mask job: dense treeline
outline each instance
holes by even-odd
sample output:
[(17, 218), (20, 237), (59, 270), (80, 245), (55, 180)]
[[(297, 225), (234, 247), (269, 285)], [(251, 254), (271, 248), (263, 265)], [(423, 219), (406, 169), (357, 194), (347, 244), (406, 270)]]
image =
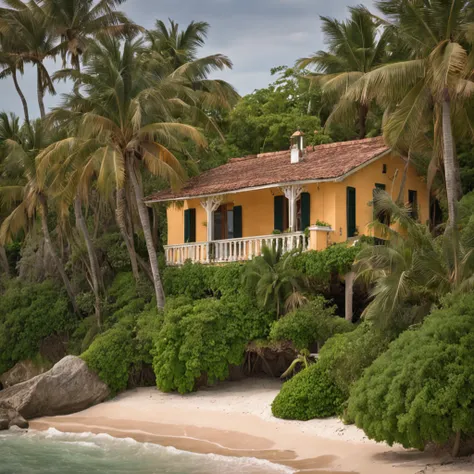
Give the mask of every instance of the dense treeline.
[[(321, 18), (327, 49), (297, 60), (294, 67), (274, 67), (272, 84), (241, 98), (230, 84), (214, 77), (233, 63), (223, 54), (199, 55), (210, 25), (195, 21), (185, 27), (157, 20), (154, 28), (147, 31), (118, 10), (122, 0), (15, 0), (0, 9), (0, 79), (12, 80), (23, 108), (23, 118), (8, 112), (0, 113), (0, 374), (26, 358), (48, 366), (67, 353), (81, 355), (115, 393), (135, 385), (155, 384), (162, 390), (195, 391), (200, 385), (228, 378), (233, 367), (242, 367), (250, 375), (267, 352), (290, 347), (296, 359), (276, 375), (291, 376), (272, 406), (275, 416), (298, 419), (339, 415), (363, 428), (371, 438), (422, 448), (430, 442), (453, 444), (456, 455), (463, 441), (472, 437), (474, 402), (467, 394), (474, 392), (472, 350), (472, 289), (474, 280), (473, 115), (474, 5), (468, 0), (379, 0), (373, 13), (362, 7), (351, 8), (347, 20)], [(304, 131), (309, 145), (382, 135), (388, 144), (425, 177), (435, 203), (430, 226), (416, 221), (401, 197), (379, 192), (374, 197), (374, 215), (390, 216), (372, 224), (386, 240), (381, 246), (362, 236), (355, 246), (335, 245), (322, 252), (281, 254), (270, 247), (252, 262), (218, 267), (187, 264), (180, 268), (166, 268), (161, 250), (166, 238), (166, 208), (162, 205), (145, 206), (143, 197), (161, 188), (181, 186), (189, 176), (226, 162), (230, 157), (284, 149), (296, 127)], [(39, 118), (34, 118), (17, 79), (30, 64), (36, 75)], [(357, 274), (355, 324), (344, 320), (343, 275), (352, 270)], [(46, 111), (44, 99), (61, 79), (72, 87), (54, 110)], [(48, 58), (62, 58), (62, 70), (51, 72), (46, 66)], [(319, 351), (316, 364), (309, 353)]]

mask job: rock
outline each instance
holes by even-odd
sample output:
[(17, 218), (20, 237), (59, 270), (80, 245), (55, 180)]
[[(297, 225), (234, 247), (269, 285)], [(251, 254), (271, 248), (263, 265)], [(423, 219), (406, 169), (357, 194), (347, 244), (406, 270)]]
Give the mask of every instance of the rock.
[(48, 368), (39, 366), (30, 360), (26, 360), (17, 363), (14, 367), (0, 376), (0, 382), (3, 386), (3, 388), (7, 388), (28, 380), (47, 371)]
[(25, 419), (31, 419), (36, 417), (62, 415), (76, 412), (101, 402), (109, 396), (110, 391), (106, 384), (102, 382), (96, 374), (89, 370), (85, 362), (77, 356), (67, 356), (54, 365), (52, 369), (31, 379), (8, 388), (0, 392), (0, 405), (5, 402), (9, 404)]
[(13, 406), (8, 403), (4, 402), (0, 402), (0, 430), (5, 430), (10, 428), (16, 426), (23, 429), (27, 429), (29, 425), (27, 421), (15, 410)]

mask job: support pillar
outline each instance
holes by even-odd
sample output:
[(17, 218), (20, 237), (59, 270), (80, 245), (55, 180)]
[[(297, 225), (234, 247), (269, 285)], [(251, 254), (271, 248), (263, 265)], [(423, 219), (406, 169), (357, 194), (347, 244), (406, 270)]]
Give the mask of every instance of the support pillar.
[(352, 322), (353, 314), (353, 285), (354, 281), (355, 273), (351, 271), (345, 275), (345, 319)]
[(214, 232), (213, 231), (213, 225), (214, 223), (213, 214), (220, 206), (222, 202), (222, 196), (212, 196), (201, 200), (201, 206), (206, 210), (207, 222), (207, 250), (206, 261), (209, 262), (210, 260), (210, 243), (213, 239)]
[(281, 188), (285, 196), (289, 202), (289, 227), (291, 232), (295, 232), (297, 227), (296, 216), (296, 203), (298, 199), (303, 191), (303, 187), (299, 185), (292, 185), (290, 186), (286, 186)]

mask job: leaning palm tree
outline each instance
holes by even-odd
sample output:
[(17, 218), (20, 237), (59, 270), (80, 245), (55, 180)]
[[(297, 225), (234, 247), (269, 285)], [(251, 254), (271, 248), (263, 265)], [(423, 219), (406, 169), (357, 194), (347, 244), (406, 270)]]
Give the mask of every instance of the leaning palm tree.
[(397, 35), (410, 49), (411, 59), (383, 66), (365, 75), (356, 89), (352, 90), (349, 99), (359, 102), (368, 103), (375, 99), (387, 111), (384, 129), (384, 138), (394, 148), (409, 148), (416, 149), (419, 142), (425, 150), (427, 141), (432, 141), (432, 160), (428, 174), (430, 183), (437, 169), (441, 169), (443, 162), (450, 226), (456, 222), (456, 204), (460, 196), (459, 172), (454, 151), (453, 134), (457, 137), (474, 136), (470, 110), (474, 91), (473, 76), (474, 53), (472, 49), (474, 9), (468, 0), (380, 0), (377, 5), (387, 19), (381, 21)]
[(22, 105), (24, 113), (24, 118), (27, 126), (30, 126), (29, 108), (24, 94), (18, 82), (18, 73), (23, 74), (24, 70), (24, 61), (21, 55), (17, 54), (13, 38), (0, 34), (0, 65), (2, 69), (0, 72), (0, 79), (11, 77), (18, 95), (19, 95)]
[(350, 8), (351, 18), (342, 22), (332, 18), (321, 17), (323, 34), (328, 47), (328, 51), (319, 51), (308, 57), (299, 59), (296, 63), (298, 67), (302, 69), (314, 66), (317, 74), (310, 76), (311, 81), (322, 86), (323, 98), (335, 106), (327, 121), (326, 126), (336, 122), (351, 121), (358, 115), (359, 138), (364, 138), (366, 134), (366, 123), (370, 104), (366, 102), (349, 100), (347, 94), (352, 88), (357, 86), (363, 76), (383, 64), (394, 58), (399, 51), (392, 51), (389, 47), (394, 40), (389, 29), (381, 29), (381, 22), (373, 18), (368, 11), (360, 7)]
[(354, 264), (358, 277), (372, 285), (371, 295), (373, 299), (364, 312), (365, 317), (388, 323), (402, 323), (406, 325), (418, 322), (430, 312), (432, 305), (438, 303), (443, 296), (450, 292), (461, 292), (472, 291), (474, 280), (474, 240), (471, 235), (460, 234), (455, 228), (437, 237), (433, 236), (428, 227), (415, 221), (411, 216), (412, 209), (394, 203), (385, 191), (379, 191), (374, 198), (374, 205), (377, 215), (390, 216), (390, 222), (377, 219), (373, 224), (379, 234), (387, 238), (384, 245), (368, 245), (361, 250)]
[(51, 131), (45, 128), (39, 119), (29, 126), (22, 129), (20, 139), (15, 141), (15, 137), (3, 137), (9, 152), (4, 163), (18, 170), (19, 180), (17, 184), (0, 186), (0, 202), (3, 206), (10, 207), (17, 205), (4, 220), (0, 228), (0, 245), (2, 246), (21, 230), (27, 230), (29, 221), (39, 215), (45, 246), (62, 280), (75, 312), (78, 312), (74, 292), (61, 260), (56, 252), (48, 226), (48, 212), (49, 208), (47, 183), (42, 184), (43, 180), (39, 178), (39, 172), (36, 161), (37, 155), (41, 149), (45, 147), (52, 138)]
[[(145, 169), (168, 180), (172, 186), (179, 186), (185, 178), (185, 173), (172, 150), (181, 150), (185, 141), (191, 141), (201, 146), (205, 146), (205, 139), (197, 129), (190, 125), (180, 123), (175, 119), (192, 111), (191, 103), (197, 98), (196, 92), (190, 88), (186, 77), (175, 72), (167, 75), (158, 82), (147, 71), (138, 57), (144, 45), (141, 39), (127, 38), (123, 43), (117, 38), (104, 33), (89, 48), (89, 60), (83, 71), (74, 74), (81, 87), (67, 97), (62, 108), (53, 112), (52, 117), (58, 120), (68, 120), (74, 122), (77, 129), (74, 146), (76, 150), (70, 157), (77, 162), (73, 165), (81, 171), (80, 182), (87, 183), (96, 172), (99, 186), (109, 191), (112, 183), (117, 195), (117, 217), (121, 228), (127, 231), (126, 217), (127, 207), (122, 203), (128, 186), (132, 189), (148, 252), (158, 308), (164, 308), (164, 298), (156, 251), (154, 247), (148, 212), (143, 195), (141, 170)], [(42, 155), (44, 162), (53, 161), (55, 155), (70, 154), (67, 140), (56, 144)]]
[(9, 0), (5, 2), (12, 8), (0, 8), (0, 33), (6, 37), (14, 40), (17, 60), (33, 64), (37, 72), (37, 95), (41, 118), (46, 117), (46, 111), (44, 103), (44, 96), (47, 89), (52, 94), (56, 94), (52, 80), (44, 63), (46, 59), (55, 57), (58, 52), (57, 39), (56, 35), (49, 25), (49, 18), (43, 6), (35, 0), (31, 0), (27, 3), (20, 0)]

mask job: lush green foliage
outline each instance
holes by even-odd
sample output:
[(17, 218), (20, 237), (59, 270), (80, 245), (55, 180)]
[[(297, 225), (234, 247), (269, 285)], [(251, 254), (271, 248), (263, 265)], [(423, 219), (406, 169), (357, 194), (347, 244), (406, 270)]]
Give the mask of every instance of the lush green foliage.
[(334, 314), (337, 309), (333, 306), (328, 306), (328, 302), (322, 297), (315, 297), (308, 304), (286, 315), (273, 323), (270, 334), (271, 339), (277, 341), (291, 341), (297, 350), (308, 349), (315, 343), (323, 344), (331, 337), (335, 334), (339, 333), (348, 332), (356, 328), (353, 324)]
[(181, 393), (190, 392), (196, 388), (197, 379), (205, 375), (210, 383), (225, 379), (228, 375), (229, 364), (237, 365), (243, 362), (244, 352), (246, 344), (253, 339), (266, 337), (272, 316), (257, 309), (248, 298), (243, 295), (239, 297), (235, 296), (219, 300), (211, 298), (169, 307), (165, 310), (164, 323), (156, 341), (153, 365), (158, 388), (164, 391), (177, 390)]
[(473, 435), (474, 428), (474, 295), (468, 295), (454, 298), (441, 309), (433, 312), (419, 328), (404, 332), (372, 365), (352, 390), (349, 402), (349, 414), (371, 439), (422, 449), (428, 442), (445, 443), (457, 432)]
[(373, 327), (372, 323), (362, 322), (354, 331), (343, 334), (339, 334), (329, 339), (320, 351), (318, 362), (330, 375), (331, 381), (335, 384), (346, 399), (349, 395), (351, 385), (360, 378), (364, 370), (382, 353), (386, 350), (390, 341), (391, 334), (387, 332), (383, 332)]
[(59, 290), (54, 282), (48, 281), (38, 284), (30, 284), (24, 283), (19, 280), (11, 280), (2, 285), (0, 297), (0, 374), (7, 370), (18, 361), (34, 357), (38, 352), (41, 340), (52, 334), (68, 333), (74, 329), (77, 324), (77, 318), (71, 314), (66, 296)]
[(307, 278), (294, 268), (294, 257), (300, 250), (296, 250), (283, 254), (281, 250), (271, 247), (264, 246), (262, 249), (262, 255), (255, 258), (245, 266), (244, 280), (248, 288), (256, 298), (259, 305), (263, 308), (274, 311), (278, 317), (290, 310), (296, 309), (306, 303), (307, 299), (303, 292), (307, 285)]
[(323, 283), (327, 283), (332, 274), (343, 275), (349, 271), (360, 249), (360, 245), (349, 246), (344, 243), (332, 245), (323, 251), (309, 251), (296, 256), (294, 263), (295, 268), (317, 282)]
[(291, 135), (299, 128), (306, 134), (307, 144), (316, 144), (327, 143), (331, 141), (330, 137), (321, 133), (315, 134), (315, 130), (320, 130), (320, 119), (315, 115), (320, 101), (320, 93), (318, 88), (313, 87), (292, 69), (284, 67), (279, 67), (272, 70), (273, 75), (279, 74), (277, 80), (265, 88), (259, 89), (242, 98), (230, 115), (229, 122), (228, 142), (236, 148), (241, 156), (251, 154), (282, 150), (288, 148)]
[(153, 338), (159, 330), (162, 320), (158, 315), (156, 309), (150, 309), (137, 316), (130, 316), (124, 317), (112, 328), (97, 336), (87, 350), (81, 356), (87, 364), (89, 368), (96, 372), (101, 379), (108, 385), (113, 395), (127, 388), (130, 374), (135, 367), (151, 363), (151, 351), (153, 343)]
[(307, 420), (315, 418), (323, 418), (335, 415), (338, 411), (343, 401), (343, 395), (337, 387), (331, 380), (330, 376), (326, 370), (318, 363), (312, 365), (295, 376), (284, 384), (280, 392), (272, 403), (272, 412), (274, 416), (285, 419), (302, 420)]

